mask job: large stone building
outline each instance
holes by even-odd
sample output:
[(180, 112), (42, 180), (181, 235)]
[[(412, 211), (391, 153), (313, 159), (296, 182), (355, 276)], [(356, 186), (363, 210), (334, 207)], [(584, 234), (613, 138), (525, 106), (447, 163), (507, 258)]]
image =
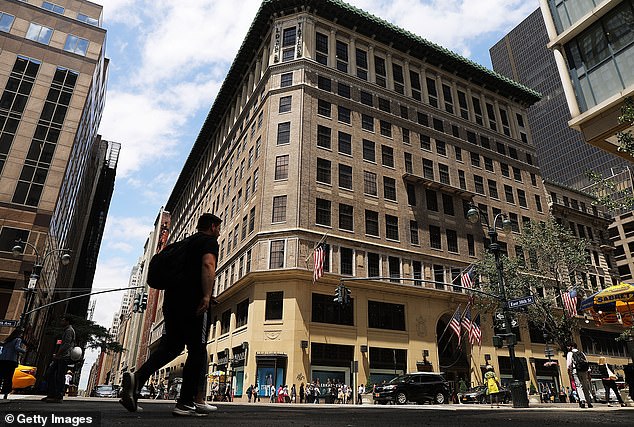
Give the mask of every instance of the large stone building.
[[(214, 212), (223, 218), (215, 294), (219, 300), (208, 345), (210, 381), (231, 381), (236, 396), (241, 396), (249, 385), (259, 383), (262, 396), (268, 394), (270, 385), (298, 384), (314, 379), (364, 383), (377, 382), (405, 371), (427, 370), (444, 371), (449, 380), (482, 381), (481, 367), (492, 362), (505, 382), (511, 377), (508, 352), (492, 347), (493, 317), (482, 316), (483, 347), (459, 348), (446, 329), (452, 314), (468, 297), (452, 284), (459, 284), (461, 271), (484, 255), (488, 243), (483, 226), (465, 220), (471, 201), (491, 220), (499, 213), (507, 214), (515, 231), (500, 236), (503, 252), (515, 257), (513, 238), (525, 221), (548, 219), (547, 195), (536, 162), (525, 110), (539, 99), (539, 94), (451, 52), (337, 0), (315, 2), (264, 0), (207, 118), (165, 207), (171, 213), (170, 240), (174, 241), (194, 232), (197, 219), (202, 212)], [(517, 353), (532, 381), (540, 380), (541, 338), (529, 339), (528, 325), (519, 324)], [(313, 248), (325, 240), (324, 275), (313, 284)], [(334, 290), (342, 279), (351, 290), (352, 304), (343, 307), (333, 302)], [(180, 376), (184, 354), (159, 372), (160, 377)], [(158, 310), (150, 346), (160, 337), (163, 315)]]
[(553, 52), (571, 116), (569, 125), (582, 133), (587, 143), (623, 157), (631, 162), (633, 156), (618, 150), (617, 132), (627, 130), (628, 125), (618, 121), (625, 98), (634, 96), (634, 2), (630, 0), (590, 0), (582, 2), (575, 0), (540, 0), (540, 6), (550, 41), (547, 45)]
[[(26, 294), (21, 291), (38, 261), (43, 262), (43, 268), (31, 301), (31, 308), (52, 301), (60, 264), (57, 249), (71, 249), (75, 255), (81, 253), (83, 242), (68, 234), (77, 230), (74, 224), (77, 220), (76, 197), (82, 182), (96, 172), (87, 167), (98, 143), (97, 132), (103, 106), (108, 64), (104, 47), (106, 32), (101, 26), (102, 6), (81, 0), (52, 2), (5, 0), (0, 5), (0, 87), (2, 91), (0, 108), (0, 319), (18, 319), (24, 307)], [(28, 242), (22, 257), (12, 258), (11, 250), (18, 238)], [(30, 333), (31, 341), (38, 342), (46, 316), (42, 316)], [(38, 249), (39, 260), (33, 248)]]

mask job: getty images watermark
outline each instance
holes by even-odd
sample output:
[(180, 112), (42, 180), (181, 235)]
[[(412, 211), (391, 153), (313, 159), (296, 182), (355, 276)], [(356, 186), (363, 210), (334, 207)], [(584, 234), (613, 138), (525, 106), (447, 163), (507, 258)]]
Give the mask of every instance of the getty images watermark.
[(48, 426), (63, 427), (70, 426), (74, 427), (87, 426), (101, 426), (101, 414), (98, 412), (9, 412), (4, 414), (2, 418), (6, 426), (39, 426), (43, 427)]

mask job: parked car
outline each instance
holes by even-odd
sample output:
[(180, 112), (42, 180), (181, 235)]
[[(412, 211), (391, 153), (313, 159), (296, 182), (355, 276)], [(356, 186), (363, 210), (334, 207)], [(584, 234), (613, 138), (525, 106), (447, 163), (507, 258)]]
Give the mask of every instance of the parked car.
[(94, 395), (95, 397), (116, 398), (117, 396), (117, 388), (112, 385), (99, 385), (95, 388)]
[(149, 389), (147, 386), (143, 386), (139, 394), (141, 398), (150, 398), (151, 394)]
[(33, 388), (35, 384), (36, 380), (36, 376), (37, 368), (32, 366), (19, 365), (14, 369), (14, 374), (12, 380), (12, 387), (14, 390), (18, 390), (22, 391), (28, 389)]
[(383, 404), (389, 403), (404, 404), (408, 402), (415, 402), (421, 404), (428, 401), (440, 404), (447, 403), (450, 395), (450, 388), (449, 384), (440, 373), (420, 372), (415, 373), (405, 374), (394, 378), (387, 383), (376, 387), (373, 398), (377, 402)]
[[(466, 392), (462, 394), (460, 401), (462, 403), (468, 404), (469, 403), (490, 403), (489, 397), (486, 393), (487, 388), (484, 384), (480, 386), (477, 386), (470, 389)], [(500, 390), (500, 394), (497, 401), (504, 403), (509, 403), (511, 400), (511, 394), (509, 389), (502, 387)]]

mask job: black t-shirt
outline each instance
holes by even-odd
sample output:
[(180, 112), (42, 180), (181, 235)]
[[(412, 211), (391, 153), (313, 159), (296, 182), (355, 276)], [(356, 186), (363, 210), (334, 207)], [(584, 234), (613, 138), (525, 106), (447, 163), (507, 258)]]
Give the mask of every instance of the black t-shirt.
[(191, 236), (188, 246), (188, 262), (185, 268), (187, 279), (182, 283), (165, 291), (163, 309), (168, 315), (174, 313), (190, 314), (194, 312), (198, 306), (203, 296), (202, 285), (202, 257), (207, 254), (213, 254), (218, 260), (219, 246), (216, 237), (199, 232)]

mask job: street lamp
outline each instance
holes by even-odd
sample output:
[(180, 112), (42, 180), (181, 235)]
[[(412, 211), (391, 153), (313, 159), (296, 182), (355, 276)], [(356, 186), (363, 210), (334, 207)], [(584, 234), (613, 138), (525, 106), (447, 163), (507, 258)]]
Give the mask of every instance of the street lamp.
[[(503, 265), (500, 257), (501, 247), (498, 241), (498, 235), (496, 225), (499, 219), (501, 221), (502, 229), (506, 232), (511, 231), (511, 222), (503, 213), (499, 213), (495, 216), (491, 227), (486, 214), (484, 217), (490, 242), (489, 250), (494, 256), (498, 276), (499, 290), (500, 293), (499, 298), (502, 312), (504, 317), (505, 329), (505, 335), (507, 339), (507, 344), (509, 352), (509, 356), (513, 378), (511, 385), (511, 391), (514, 408), (523, 408), (528, 407), (528, 398), (526, 394), (525, 382), (523, 374), (520, 376), (519, 368), (516, 364), (515, 351), (516, 338), (512, 332), (510, 311), (509, 311), (506, 293), (503, 276)], [(467, 213), (467, 219), (472, 223), (476, 223), (480, 222), (482, 215), (479, 208), (472, 204)]]
[(16, 241), (16, 245), (12, 249), (13, 256), (17, 257), (22, 255), (26, 246), (31, 247), (35, 253), (35, 260), (28, 284), (25, 290), (28, 292), (20, 318), (19, 325), (25, 327), (26, 313), (29, 307), (38, 281), (45, 263), (48, 257), (55, 253), (63, 253), (59, 258), (60, 263), (65, 266), (71, 262), (70, 249), (54, 249), (47, 251), (42, 257), (34, 245), (20, 239)]

